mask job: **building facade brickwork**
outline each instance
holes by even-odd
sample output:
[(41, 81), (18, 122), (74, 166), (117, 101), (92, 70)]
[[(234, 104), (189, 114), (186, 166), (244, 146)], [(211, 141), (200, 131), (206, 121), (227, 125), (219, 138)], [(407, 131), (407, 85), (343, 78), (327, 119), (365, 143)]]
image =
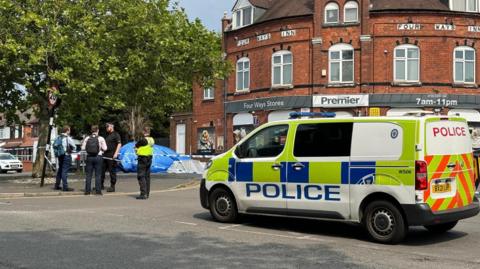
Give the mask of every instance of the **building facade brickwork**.
[[(446, 115), (451, 114), (465, 116), (473, 128), (480, 126), (480, 112), (478, 55), (480, 43), (480, 10), (461, 10), (461, 0), (402, 1), (390, 0), (364, 0), (360, 1), (332, 0), (290, 1), (287, 11), (281, 9), (288, 6), (285, 0), (266, 1), (260, 5), (251, 0), (253, 11), (244, 8), (249, 5), (247, 0), (234, 2), (233, 14), (261, 14), (258, 20), (248, 24), (248, 15), (241, 20), (244, 25), (238, 25), (229, 18), (223, 18), (222, 25), (225, 58), (234, 66), (235, 71), (224, 81), (217, 82), (214, 89), (214, 99), (205, 100), (203, 85), (195, 85), (193, 92), (192, 136), (188, 138), (193, 150), (185, 154), (215, 154), (223, 152), (255, 127), (269, 121), (287, 118), (290, 111), (335, 111), (341, 116), (400, 115), (409, 111), (431, 111)], [(201, 141), (206, 129), (209, 133), (207, 138), (212, 140), (211, 150), (206, 150)], [(176, 128), (175, 116), (172, 120), (172, 131)]]

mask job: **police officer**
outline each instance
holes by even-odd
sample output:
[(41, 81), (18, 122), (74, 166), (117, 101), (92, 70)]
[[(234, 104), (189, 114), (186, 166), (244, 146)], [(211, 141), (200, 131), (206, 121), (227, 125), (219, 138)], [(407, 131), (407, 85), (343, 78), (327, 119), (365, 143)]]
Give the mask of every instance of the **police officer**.
[(135, 199), (141, 200), (145, 200), (149, 198), (150, 188), (150, 170), (152, 162), (153, 152), (154, 139), (150, 135), (150, 128), (146, 126), (143, 130), (143, 137), (135, 144), (136, 152), (138, 157), (137, 174), (138, 180), (140, 187), (140, 195)]

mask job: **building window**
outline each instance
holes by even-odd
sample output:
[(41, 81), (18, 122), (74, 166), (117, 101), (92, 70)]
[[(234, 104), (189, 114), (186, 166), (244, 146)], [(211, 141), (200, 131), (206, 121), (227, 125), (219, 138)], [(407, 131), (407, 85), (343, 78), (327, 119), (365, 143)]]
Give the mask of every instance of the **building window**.
[(329, 50), (329, 83), (353, 83), (354, 79), (354, 50), (352, 46), (347, 44), (340, 44), (332, 46)]
[(399, 82), (419, 82), (419, 70), (420, 56), (420, 52), (418, 47), (413, 45), (402, 45), (395, 48), (394, 57), (394, 81)]
[(250, 74), (250, 62), (248, 58), (245, 57), (240, 59), (237, 62), (237, 91), (245, 91), (249, 90)]
[(328, 4), (327, 4), (325, 8), (325, 22), (326, 24), (337, 23), (339, 22), (339, 7), (337, 3), (332, 2)]
[(234, 27), (234, 29), (246, 26), (253, 24), (253, 20), (254, 14), (253, 15), (254, 9), (254, 8), (250, 6), (234, 11), (233, 16), (233, 21), (235, 22)]
[(214, 98), (214, 88), (205, 88), (203, 91), (204, 95), (203, 93), (203, 99), (206, 100), (213, 100)]
[(10, 139), (10, 127), (0, 127), (0, 139)]
[(358, 3), (355, 1), (350, 1), (346, 3), (344, 7), (344, 21), (347, 22), (358, 22)]
[(273, 54), (272, 61), (272, 86), (285, 86), (292, 85), (293, 71), (293, 59), (291, 51), (280, 51)]
[(475, 50), (469, 47), (459, 47), (454, 50), (454, 83), (475, 83), (475, 63), (476, 59), (475, 54)]
[(480, 0), (450, 0), (450, 9), (455, 11), (470, 12), (478, 12), (479, 10), (479, 5), (478, 1)]

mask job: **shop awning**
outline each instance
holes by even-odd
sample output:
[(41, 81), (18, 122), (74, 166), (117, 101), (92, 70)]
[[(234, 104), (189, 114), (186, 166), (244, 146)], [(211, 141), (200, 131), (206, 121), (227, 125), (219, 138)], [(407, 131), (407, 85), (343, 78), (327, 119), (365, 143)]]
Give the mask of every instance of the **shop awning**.
[(476, 110), (462, 109), (451, 109), (448, 113), (449, 116), (457, 116), (465, 118), (468, 122), (480, 122), (480, 112)]
[(425, 111), (423, 109), (415, 108), (393, 108), (389, 110), (388, 110), (386, 114), (387, 116), (391, 117), (395, 117), (404, 116), (409, 113), (421, 113)]

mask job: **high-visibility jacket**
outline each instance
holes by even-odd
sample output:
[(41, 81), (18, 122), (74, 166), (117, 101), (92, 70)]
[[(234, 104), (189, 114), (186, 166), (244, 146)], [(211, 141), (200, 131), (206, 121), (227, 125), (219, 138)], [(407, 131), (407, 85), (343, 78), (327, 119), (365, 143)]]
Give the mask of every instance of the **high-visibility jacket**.
[(151, 137), (145, 137), (146, 141), (147, 141), (147, 145), (139, 147), (137, 150), (137, 155), (140, 156), (152, 156), (153, 154), (153, 147), (154, 143), (155, 143), (153, 138)]

